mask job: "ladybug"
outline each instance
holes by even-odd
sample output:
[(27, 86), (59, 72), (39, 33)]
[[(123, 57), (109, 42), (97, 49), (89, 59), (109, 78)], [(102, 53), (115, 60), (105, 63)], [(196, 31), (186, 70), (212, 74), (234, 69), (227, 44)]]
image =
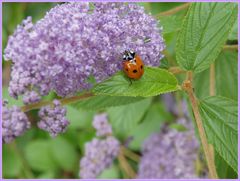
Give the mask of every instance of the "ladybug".
[(127, 76), (131, 79), (135, 79), (136, 80), (141, 78), (144, 73), (144, 66), (143, 62), (139, 56), (133, 51), (129, 50), (127, 50), (124, 52), (123, 59), (123, 70)]

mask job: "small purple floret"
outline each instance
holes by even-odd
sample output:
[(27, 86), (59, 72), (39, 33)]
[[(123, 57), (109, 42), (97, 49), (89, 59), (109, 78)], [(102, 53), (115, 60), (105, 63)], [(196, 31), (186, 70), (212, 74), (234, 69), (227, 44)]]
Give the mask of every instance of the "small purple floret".
[(39, 128), (49, 132), (52, 137), (54, 137), (58, 135), (60, 133), (62, 133), (66, 131), (68, 124), (69, 126), (69, 122), (66, 118), (66, 108), (62, 107), (60, 101), (56, 100), (54, 100), (53, 103), (53, 105), (46, 106), (41, 108), (39, 112), (39, 117), (42, 119), (38, 122), (38, 126)]
[(9, 108), (8, 109), (7, 104), (5, 101), (2, 108), (2, 137), (3, 143), (9, 143), (12, 141), (17, 137), (23, 134), (26, 130), (30, 128), (30, 124), (31, 125), (25, 113), (21, 111), (21, 108), (14, 105), (13, 107)]

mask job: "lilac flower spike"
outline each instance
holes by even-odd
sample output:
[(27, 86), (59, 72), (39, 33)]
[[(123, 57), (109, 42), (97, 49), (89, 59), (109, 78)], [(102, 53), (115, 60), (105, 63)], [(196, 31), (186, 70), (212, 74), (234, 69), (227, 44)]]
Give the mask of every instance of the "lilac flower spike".
[(182, 118), (177, 121), (187, 127), (189, 130), (183, 132), (179, 132), (176, 130), (171, 129), (167, 129), (159, 133), (155, 133), (148, 138), (143, 145), (142, 151), (143, 155), (139, 165), (138, 178), (142, 179), (146, 178), (151, 179), (188, 179), (199, 178), (195, 172), (195, 162), (197, 158), (197, 151), (199, 148), (199, 144), (195, 136), (194, 131), (193, 125), (185, 119)]
[(13, 107), (9, 108), (7, 107), (7, 103), (8, 102), (4, 101), (2, 109), (2, 137), (3, 143), (9, 143), (15, 139), (17, 137), (21, 135), (28, 129), (29, 129), (31, 124), (30, 123), (25, 113), (22, 112), (20, 108), (14, 105)]
[(120, 143), (115, 137), (110, 135), (112, 133), (112, 129), (111, 125), (108, 124), (107, 115), (106, 113), (102, 113), (95, 116), (93, 121), (93, 125), (94, 127), (97, 131), (97, 136), (100, 136), (104, 139), (95, 138), (91, 141), (85, 144), (85, 153), (84, 157), (80, 160), (80, 177), (84, 179), (91, 178), (96, 178), (102, 171), (110, 166), (115, 158), (117, 157), (120, 147)]
[(38, 126), (39, 128), (49, 132), (52, 137), (54, 137), (58, 135), (60, 133), (62, 133), (66, 131), (68, 124), (69, 126), (69, 121), (65, 118), (66, 114), (66, 108), (63, 108), (61, 105), (60, 101), (56, 100), (53, 101), (53, 106), (47, 105), (49, 106), (42, 107), (39, 112), (39, 117), (42, 119), (38, 122)]
[(112, 165), (113, 159), (117, 156), (119, 149), (119, 145), (120, 147), (118, 140), (114, 137), (110, 136), (105, 139), (100, 140), (102, 139), (95, 138), (90, 142), (88, 142), (85, 146), (85, 154), (83, 158), (81, 159), (80, 164), (80, 177), (84, 179), (91, 178), (95, 178), (105, 169)]
[(107, 118), (107, 114), (105, 113), (101, 113), (103, 114), (99, 114), (94, 117), (93, 122), (93, 126), (97, 131), (97, 136), (104, 136), (111, 135), (112, 133), (112, 128), (110, 124), (109, 125)]
[(40, 101), (41, 97), (40, 96), (37, 92), (33, 91), (28, 91), (24, 94), (23, 99), (24, 104), (28, 104), (35, 103), (39, 101)]
[(9, 90), (11, 96), (16, 98), (20, 95), (24, 94), (29, 91), (34, 91), (41, 95), (46, 95), (52, 90), (62, 97), (91, 87), (87, 80), (90, 75), (94, 76), (97, 82), (109, 77), (121, 69), (122, 53), (127, 49), (131, 49), (137, 52), (141, 57), (146, 65), (151, 66), (158, 66), (162, 57), (161, 51), (165, 48), (164, 42), (161, 33), (161, 29), (154, 18), (144, 12), (144, 8), (132, 3), (94, 3), (94, 10), (90, 9), (88, 3), (82, 2), (60, 4), (49, 11), (44, 18), (33, 24), (30, 16), (25, 20), (16, 29), (13, 35), (9, 37), (8, 43), (4, 53), (5, 60), (12, 60), (13, 64), (12, 69)]

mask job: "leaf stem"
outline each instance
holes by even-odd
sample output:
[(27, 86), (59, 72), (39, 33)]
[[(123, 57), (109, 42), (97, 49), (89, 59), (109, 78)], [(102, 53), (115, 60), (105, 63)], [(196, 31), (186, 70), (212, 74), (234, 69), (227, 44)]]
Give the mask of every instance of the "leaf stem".
[(186, 73), (186, 71), (181, 69), (180, 67), (171, 67), (168, 69), (171, 73), (175, 74), (179, 74)]
[(132, 179), (135, 178), (136, 178), (136, 174), (132, 167), (130, 165), (125, 157), (121, 148), (120, 147), (119, 155), (118, 153), (118, 158), (120, 165), (121, 168), (128, 177)]
[(213, 62), (210, 67), (210, 71), (209, 84), (209, 92), (210, 96), (216, 95), (215, 94), (215, 65)]
[(186, 3), (184, 4), (179, 6), (175, 8), (162, 12), (154, 16), (157, 18), (164, 16), (169, 16), (175, 14), (180, 11), (186, 9), (190, 6), (191, 3)]
[(187, 93), (189, 97), (191, 103), (195, 118), (198, 129), (199, 134), (200, 138), (203, 148), (204, 153), (206, 158), (209, 171), (211, 179), (212, 178), (213, 178), (217, 179), (218, 177), (216, 171), (213, 155), (212, 155), (208, 145), (208, 143), (205, 131), (203, 126), (202, 119), (200, 115), (197, 98), (195, 96), (193, 91), (192, 82), (192, 72), (187, 72), (187, 78), (184, 82), (182, 87)]
[[(67, 104), (76, 102), (83, 99), (87, 99), (86, 98), (94, 96), (94, 94), (92, 93), (86, 93), (82, 95), (74, 96), (70, 97), (61, 99), (58, 101), (60, 101), (62, 105), (66, 105)], [(35, 104), (26, 105), (21, 108), (23, 112), (27, 112), (34, 109), (38, 109), (42, 107), (42, 106), (51, 105), (52, 103), (52, 101), (41, 101), (43, 102), (33, 103)]]
[(140, 160), (140, 156), (132, 151), (123, 146), (120, 147), (122, 148), (120, 148), (125, 156), (131, 159), (136, 162), (139, 162)]
[(223, 46), (223, 50), (233, 50), (231, 51), (235, 50), (238, 50), (238, 44), (236, 45), (225, 45)]

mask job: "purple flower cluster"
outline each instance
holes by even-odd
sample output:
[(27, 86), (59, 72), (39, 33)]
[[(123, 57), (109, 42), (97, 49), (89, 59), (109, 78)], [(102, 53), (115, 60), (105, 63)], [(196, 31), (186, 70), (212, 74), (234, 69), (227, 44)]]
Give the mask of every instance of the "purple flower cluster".
[(188, 130), (184, 132), (178, 132), (177, 130), (169, 129), (167, 128), (159, 133), (156, 133), (152, 135), (144, 142), (142, 151), (143, 155), (139, 165), (138, 178), (167, 179), (178, 179), (197, 178), (195, 171), (195, 162), (197, 158), (197, 152), (199, 148), (199, 144), (195, 136), (194, 131), (192, 124), (185, 119), (180, 119), (176, 122), (183, 124)]
[(110, 124), (108, 122), (107, 115), (106, 113), (102, 113), (102, 114), (95, 115), (94, 119), (93, 120), (93, 127), (97, 130), (96, 135), (99, 136), (104, 136), (111, 135), (112, 133), (112, 128)]
[(112, 165), (113, 159), (117, 156), (119, 149), (119, 143), (117, 139), (111, 136), (109, 136), (105, 139), (99, 139), (95, 138), (90, 142), (86, 144), (85, 149), (85, 156), (81, 159), (80, 164), (80, 177), (84, 179), (91, 178), (95, 178), (105, 169)]
[(49, 132), (52, 137), (54, 137), (58, 135), (60, 133), (62, 133), (66, 131), (68, 124), (69, 126), (69, 122), (66, 118), (66, 108), (62, 107), (60, 101), (56, 100), (54, 100), (53, 103), (53, 105), (49, 105), (41, 108), (39, 112), (39, 117), (42, 119), (38, 122), (38, 126), (39, 128)]
[[(92, 10), (87, 2), (76, 2), (74, 3), (65, 3), (57, 6), (49, 11), (44, 18), (33, 24), (30, 16), (18, 26), (13, 35), (9, 38), (7, 46), (4, 52), (5, 60), (12, 60), (13, 64), (9, 89), (10, 95), (16, 98), (20, 95), (24, 94), (29, 91), (34, 91), (41, 95), (46, 95), (52, 90), (62, 97), (91, 87), (91, 84), (87, 81), (89, 76), (93, 75), (98, 83), (121, 69), (122, 53), (127, 49), (131, 49), (137, 52), (142, 58), (146, 65), (155, 66), (159, 65), (160, 59), (164, 56), (160, 53), (165, 47), (161, 32), (157, 22), (154, 18), (144, 12), (144, 8), (133, 3), (94, 3), (94, 7)], [(38, 99), (31, 94), (34, 98), (25, 102), (37, 101)]]
[(8, 143), (12, 141), (17, 137), (23, 134), (30, 126), (31, 125), (25, 113), (23, 113), (19, 107), (15, 106), (14, 106), (10, 108), (7, 107), (7, 102), (5, 102), (3, 103), (2, 112), (2, 137), (3, 143)]
[(36, 102), (40, 101), (41, 97), (40, 96), (37, 92), (33, 91), (29, 91), (25, 92), (25, 93), (23, 97), (23, 103), (26, 104), (36, 103)]
[[(118, 154), (120, 146), (120, 144), (118, 140), (114, 137), (110, 135), (109, 135), (112, 130), (111, 126), (107, 123), (107, 115), (105, 114), (102, 114), (95, 116), (93, 123), (93, 124), (97, 131), (97, 135), (101, 136), (105, 136), (103, 139), (95, 138), (91, 141), (85, 144), (85, 153), (84, 157), (80, 160), (80, 177), (84, 179), (91, 178), (96, 178), (102, 171), (110, 166)], [(103, 129), (102, 131), (99, 129)]]

